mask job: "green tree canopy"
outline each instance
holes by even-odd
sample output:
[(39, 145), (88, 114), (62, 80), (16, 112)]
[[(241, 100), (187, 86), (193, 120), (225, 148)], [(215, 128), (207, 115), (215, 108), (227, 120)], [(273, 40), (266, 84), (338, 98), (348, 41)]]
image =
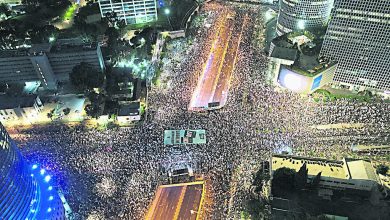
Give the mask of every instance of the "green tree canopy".
[(64, 115), (68, 115), (70, 113), (71, 109), (70, 108), (67, 108), (63, 109), (63, 111)]
[(283, 189), (290, 190), (294, 188), (294, 182), (296, 171), (292, 169), (284, 167), (283, 167), (276, 170), (273, 175), (272, 184), (274, 186)]
[(87, 114), (88, 115), (94, 118), (98, 118), (101, 114), (104, 107), (105, 98), (102, 94), (98, 94), (94, 92), (92, 92), (88, 94), (88, 97), (91, 103), (85, 106), (85, 110)]
[(10, 16), (12, 12), (11, 11), (9, 7), (6, 3), (1, 3), (0, 6), (0, 15), (5, 15), (6, 17)]
[(299, 171), (296, 174), (294, 179), (295, 183), (295, 188), (298, 189), (304, 189), (306, 187), (307, 179), (308, 170), (306, 166), (306, 163), (304, 163), (301, 167)]
[(385, 165), (381, 164), (379, 165), (378, 165), (376, 169), (377, 173), (384, 175), (386, 175), (389, 169), (389, 167)]
[(311, 183), (311, 187), (313, 188), (317, 188), (319, 185), (321, 178), (321, 176), (322, 172), (320, 172), (316, 175), (317, 176), (313, 178)]
[(118, 31), (115, 27), (110, 27), (106, 29), (105, 34), (108, 38), (107, 45), (108, 43), (108, 49), (111, 55), (116, 53), (119, 35), (120, 35)]
[(94, 88), (100, 87), (103, 85), (104, 79), (104, 74), (97, 70), (91, 65), (87, 63), (83, 62), (78, 65), (75, 66), (70, 74), (70, 79), (72, 83), (73, 84), (78, 87), (82, 89), (85, 89), (90, 90)]

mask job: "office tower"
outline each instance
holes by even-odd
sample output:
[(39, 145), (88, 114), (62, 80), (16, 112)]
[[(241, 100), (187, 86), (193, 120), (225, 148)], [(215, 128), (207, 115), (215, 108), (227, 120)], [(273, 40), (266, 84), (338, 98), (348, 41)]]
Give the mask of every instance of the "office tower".
[(333, 0), (279, 0), (279, 14), (277, 22), (277, 29), (276, 31), (279, 37), (280, 36), (286, 33), (307, 29), (316, 28), (320, 28), (326, 26), (330, 15), (333, 3)]
[(65, 219), (65, 214), (64, 207), (60, 198), (55, 188), (51, 185), (53, 181), (51, 176), (47, 174), (47, 170), (39, 168), (37, 164), (31, 165), (30, 167), (19, 152), (15, 144), (1, 123), (0, 124), (0, 208), (0, 219), (19, 219), (23, 220), (48, 219)]
[(157, 20), (157, 9), (156, 0), (99, 0), (99, 4), (102, 17), (105, 17), (106, 13), (112, 11), (116, 12), (119, 19), (125, 20), (126, 24), (131, 24), (144, 23), (153, 21)]
[(335, 0), (330, 22), (326, 33), (320, 55), (324, 55), (338, 62), (338, 66), (334, 80), (354, 90), (363, 90), (369, 88), (381, 91), (390, 90), (390, 74), (388, 70), (390, 61), (390, 0)]

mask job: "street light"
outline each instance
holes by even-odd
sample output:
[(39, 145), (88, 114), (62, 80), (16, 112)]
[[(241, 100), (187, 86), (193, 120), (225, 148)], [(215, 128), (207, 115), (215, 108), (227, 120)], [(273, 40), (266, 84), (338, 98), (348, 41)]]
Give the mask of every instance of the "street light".
[(173, 28), (171, 24), (169, 16), (170, 14), (170, 9), (169, 8), (165, 8), (164, 10), (164, 14), (165, 14), (167, 18), (171, 28), (172, 31), (173, 29)]
[(55, 37), (54, 36), (50, 36), (49, 39), (49, 43), (51, 43), (55, 41)]

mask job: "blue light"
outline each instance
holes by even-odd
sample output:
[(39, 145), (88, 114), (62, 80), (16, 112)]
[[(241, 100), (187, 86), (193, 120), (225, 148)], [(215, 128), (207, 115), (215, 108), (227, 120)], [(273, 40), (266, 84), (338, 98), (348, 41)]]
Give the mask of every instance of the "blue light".
[(35, 213), (35, 210), (33, 209), (30, 210), (31, 213)]
[(32, 177), (35, 175), (33, 174), (29, 175)]
[(49, 175), (48, 175), (44, 178), (46, 182), (49, 182), (51, 178)]
[(49, 208), (48, 207), (47, 212), (51, 212), (52, 210), (53, 209)]
[(33, 170), (37, 168), (39, 166), (36, 164), (35, 163), (32, 167)]
[(50, 187), (49, 185), (48, 190), (51, 191), (53, 187), (51, 185)]
[(44, 175), (45, 171), (44, 169), (41, 169), (40, 172), (41, 175)]
[(53, 200), (53, 196), (50, 196), (49, 199), (49, 201)]

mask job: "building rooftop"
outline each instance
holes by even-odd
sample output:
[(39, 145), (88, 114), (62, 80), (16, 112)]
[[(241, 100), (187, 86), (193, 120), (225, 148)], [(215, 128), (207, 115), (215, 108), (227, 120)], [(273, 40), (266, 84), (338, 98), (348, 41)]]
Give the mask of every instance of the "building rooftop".
[(97, 43), (85, 43), (81, 44), (67, 43), (55, 43), (51, 48), (50, 52), (53, 53), (72, 53), (76, 52), (92, 50), (96, 50), (97, 46), (98, 46)]
[(371, 180), (377, 182), (379, 181), (374, 168), (370, 162), (365, 160), (352, 159), (346, 158), (342, 161), (336, 161), (317, 158), (311, 158), (294, 156), (286, 155), (273, 155), (272, 160), (272, 169), (273, 171), (280, 168), (285, 167), (291, 168), (298, 172), (302, 165), (305, 163), (308, 170), (308, 175), (316, 176), (320, 171), (322, 177), (326, 177), (344, 179), (352, 179)]
[(27, 48), (23, 48), (21, 49), (5, 50), (0, 50), (0, 58), (17, 57), (27, 56), (28, 54), (28, 50)]
[[(314, 76), (318, 74), (324, 70), (336, 64), (335, 62), (323, 57), (319, 59), (319, 55), (321, 47), (321, 43), (313, 43), (313, 41), (319, 41), (317, 40), (310, 40), (315, 36), (309, 33), (291, 32), (293, 33), (288, 33), (273, 39), (272, 42), (275, 46), (270, 56), (271, 57), (293, 61), (295, 61), (293, 65), (290, 68), (295, 71), (307, 76)], [(298, 49), (298, 43), (300, 44)], [(306, 35), (311, 37), (306, 37)]]
[(50, 43), (42, 43), (40, 44), (33, 44), (29, 50), (28, 49), (29, 53), (49, 52), (52, 46)]
[(22, 48), (10, 50), (0, 50), (0, 58), (17, 57), (28, 56), (32, 54), (41, 52), (48, 53), (72, 53), (91, 50), (96, 50), (98, 44), (95, 42), (88, 43), (80, 42), (79, 40), (67, 39), (60, 39), (54, 44), (47, 43), (35, 44), (31, 45), (31, 48)]
[(375, 181), (379, 181), (377, 177), (376, 172), (372, 165), (369, 161), (361, 160), (346, 159), (348, 170), (349, 168), (350, 175), (352, 179), (366, 179)]
[(282, 59), (286, 60), (295, 61), (298, 55), (298, 50), (291, 48), (278, 47), (276, 46), (272, 51), (272, 52), (270, 55), (270, 57)]
[(283, 167), (287, 167), (293, 169), (298, 172), (298, 171), (305, 162), (308, 170), (308, 175), (316, 176), (320, 171), (322, 177), (326, 177), (344, 179), (348, 179), (348, 175), (345, 172), (343, 166), (344, 163), (341, 161), (330, 161), (322, 159), (314, 158), (296, 157), (280, 155), (274, 155), (272, 158), (272, 169), (273, 171)]
[(118, 116), (128, 116), (139, 115), (140, 107), (140, 102), (131, 102), (127, 104), (124, 104), (120, 105), (118, 113)]
[(0, 108), (1, 110), (6, 109), (11, 109), (21, 107), (19, 108), (32, 107), (36, 101), (37, 95), (19, 96), (16, 97), (7, 95), (0, 95)]

